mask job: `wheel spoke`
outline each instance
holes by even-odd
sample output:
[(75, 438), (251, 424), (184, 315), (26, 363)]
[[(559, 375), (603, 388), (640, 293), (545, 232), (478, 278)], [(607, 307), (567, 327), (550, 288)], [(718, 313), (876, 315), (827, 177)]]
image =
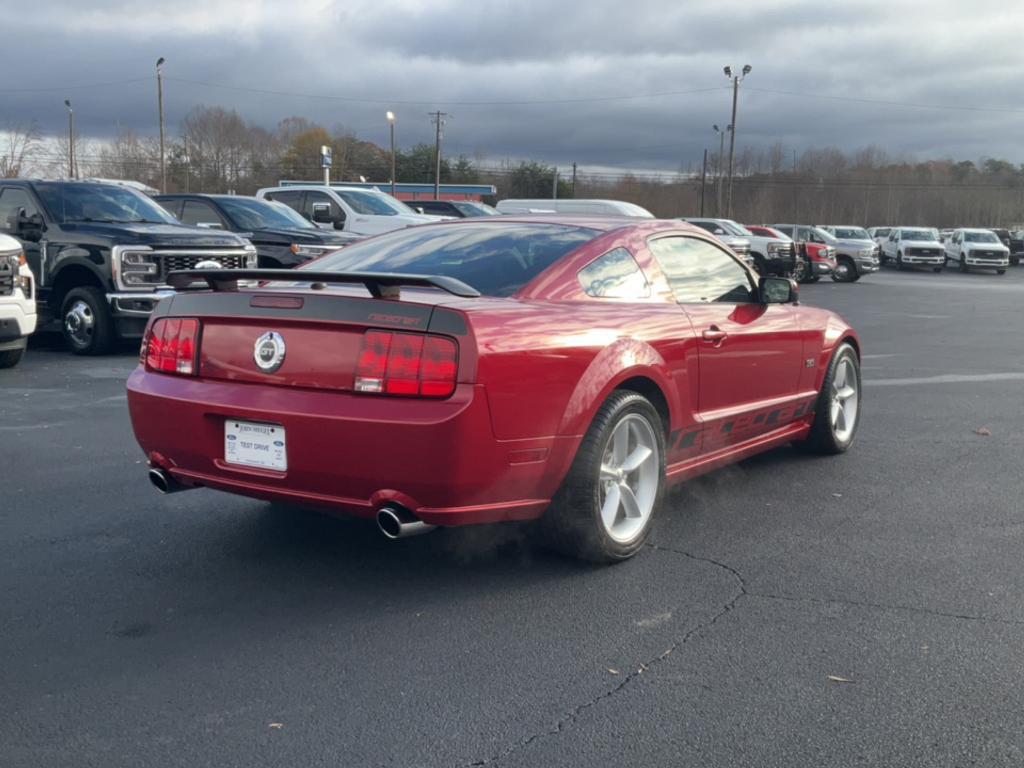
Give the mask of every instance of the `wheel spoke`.
[(835, 428), (838, 428), (837, 423), (838, 425), (839, 414), (842, 409), (838, 402), (833, 401), (831, 405), (830, 414), (830, 418), (831, 422)]
[(845, 360), (842, 360), (837, 367), (834, 375), (833, 386), (836, 390), (843, 388), (846, 384), (847, 366)]
[(628, 449), (629, 431), (629, 426), (628, 422), (622, 422), (617, 426), (613, 435), (612, 446), (613, 462), (615, 466), (621, 466), (626, 458)]
[(837, 395), (840, 400), (844, 401), (850, 398), (856, 394), (855, 390), (851, 385), (847, 385), (837, 390)]
[(600, 468), (600, 481), (618, 481), (618, 473), (615, 468), (603, 463)]
[(837, 432), (842, 433), (846, 431), (846, 412), (845, 408), (838, 404), (837, 409), (837, 414), (835, 422), (835, 428)]
[(621, 499), (620, 485), (616, 483), (607, 486), (607, 491), (604, 503), (601, 509), (601, 514), (606, 530), (611, 531), (617, 518)]
[(622, 464), (621, 468), (628, 473), (635, 471), (649, 459), (653, 454), (651, 449), (643, 445), (638, 445), (629, 455)]
[(642, 512), (640, 509), (638, 501), (632, 489), (624, 482), (616, 486), (620, 492), (621, 504), (626, 517), (629, 518), (638, 518), (642, 517)]

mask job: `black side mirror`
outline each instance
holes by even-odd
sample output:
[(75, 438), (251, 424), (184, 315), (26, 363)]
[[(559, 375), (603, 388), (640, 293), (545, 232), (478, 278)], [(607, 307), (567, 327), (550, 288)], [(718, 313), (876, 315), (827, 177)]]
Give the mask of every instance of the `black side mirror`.
[(759, 279), (759, 292), (762, 304), (783, 304), (794, 303), (798, 302), (799, 287), (794, 279), (772, 276), (764, 276)]
[(315, 223), (331, 224), (333, 221), (330, 210), (330, 206), (326, 204), (314, 204), (312, 207), (312, 213), (311, 220)]
[(24, 240), (32, 242), (39, 242), (42, 238), (42, 234), (45, 228), (41, 214), (37, 213), (27, 216), (24, 208), (20, 208), (17, 213), (16, 224), (16, 229), (18, 236)]

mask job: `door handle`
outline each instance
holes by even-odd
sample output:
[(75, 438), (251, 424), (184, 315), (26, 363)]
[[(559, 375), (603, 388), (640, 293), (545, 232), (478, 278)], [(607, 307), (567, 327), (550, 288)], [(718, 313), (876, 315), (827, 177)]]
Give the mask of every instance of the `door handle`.
[(728, 333), (722, 330), (717, 325), (713, 325), (706, 329), (702, 333), (702, 337), (704, 341), (712, 343), (716, 347), (720, 347), (724, 341), (728, 337)]

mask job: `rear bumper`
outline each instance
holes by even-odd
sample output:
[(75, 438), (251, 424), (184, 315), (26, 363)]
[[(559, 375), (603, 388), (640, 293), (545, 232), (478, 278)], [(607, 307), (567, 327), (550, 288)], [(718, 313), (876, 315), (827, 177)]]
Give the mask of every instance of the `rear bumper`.
[[(194, 379), (146, 372), (140, 367), (128, 379), (128, 405), (136, 437), (152, 465), (165, 469), (173, 479), (187, 486), (201, 486), (267, 500), (284, 502), (367, 518), (388, 503), (400, 503), (430, 525), (454, 525), (528, 519), (542, 515), (571, 461), (577, 440), (551, 437), (503, 442), (494, 439), (485, 390), (480, 386), (460, 385), (451, 399), (436, 401), (351, 395), (346, 393)], [(283, 472), (228, 465), (224, 460), (224, 421), (229, 418), (281, 425), (287, 434), (288, 470)]]

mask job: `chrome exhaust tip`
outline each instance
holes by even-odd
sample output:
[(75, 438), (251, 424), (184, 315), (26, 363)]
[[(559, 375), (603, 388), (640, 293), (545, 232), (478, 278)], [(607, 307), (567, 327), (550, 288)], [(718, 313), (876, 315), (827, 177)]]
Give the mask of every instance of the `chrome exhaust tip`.
[(378, 526), (385, 537), (393, 540), (427, 533), (434, 530), (436, 526), (428, 524), (420, 520), (407, 510), (396, 506), (385, 506), (378, 511), (376, 518)]
[(151, 483), (160, 493), (165, 495), (188, 489), (189, 488), (178, 483), (164, 470), (160, 468), (151, 468), (148, 472), (148, 476)]

